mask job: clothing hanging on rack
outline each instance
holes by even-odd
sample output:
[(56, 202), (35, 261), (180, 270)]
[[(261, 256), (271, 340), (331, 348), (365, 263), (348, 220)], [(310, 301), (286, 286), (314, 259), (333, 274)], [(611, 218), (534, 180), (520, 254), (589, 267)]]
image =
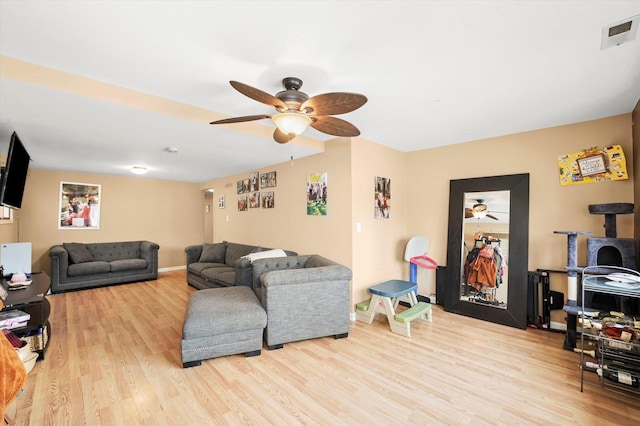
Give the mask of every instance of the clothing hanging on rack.
[(502, 272), (503, 258), (499, 250), (496, 250), (496, 244), (498, 247), (501, 240), (484, 237), (480, 237), (475, 240), (473, 249), (467, 254), (463, 270), (464, 274), (465, 290), (465, 295), (468, 294), (468, 286), (479, 292), (483, 292), (490, 288), (499, 287), (502, 281)]

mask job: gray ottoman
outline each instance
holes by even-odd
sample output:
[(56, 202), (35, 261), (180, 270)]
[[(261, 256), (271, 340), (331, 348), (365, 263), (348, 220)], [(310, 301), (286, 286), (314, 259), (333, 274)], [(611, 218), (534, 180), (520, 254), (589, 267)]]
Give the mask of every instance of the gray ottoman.
[(248, 286), (235, 286), (200, 290), (191, 294), (188, 304), (183, 327), (181, 347), (182, 351), (182, 362), (184, 368), (200, 365), (202, 360), (217, 357), (243, 353), (247, 356), (255, 356), (261, 354), (263, 338), (263, 331), (267, 323), (267, 315), (255, 294)]

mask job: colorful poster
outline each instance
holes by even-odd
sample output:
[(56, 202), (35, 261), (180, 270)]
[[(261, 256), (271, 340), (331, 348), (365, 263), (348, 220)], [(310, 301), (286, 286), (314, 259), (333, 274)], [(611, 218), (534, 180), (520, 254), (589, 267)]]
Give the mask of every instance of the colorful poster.
[(101, 185), (97, 184), (93, 184), (66, 182), (60, 182), (59, 207), (59, 216), (58, 229), (100, 229), (100, 219)]
[(558, 157), (558, 164), (560, 180), (562, 186), (607, 181), (623, 180), (628, 179), (625, 156), (623, 151), (620, 145), (615, 145), (604, 148), (592, 148), (582, 151), (564, 155)]
[(307, 215), (312, 215), (327, 216), (327, 173), (317, 173), (309, 175), (307, 183)]

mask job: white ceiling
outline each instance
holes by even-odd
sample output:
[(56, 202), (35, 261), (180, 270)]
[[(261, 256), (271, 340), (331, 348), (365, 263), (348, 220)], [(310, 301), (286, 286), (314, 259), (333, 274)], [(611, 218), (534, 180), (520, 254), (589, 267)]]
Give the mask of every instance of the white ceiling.
[[(201, 116), (179, 116), (145, 106), (131, 107), (125, 103), (73, 92), (61, 83), (44, 86), (0, 70), (0, 147), (5, 154), (11, 132), (16, 130), (34, 159), (31, 167), (126, 175), (133, 164), (148, 166), (150, 178), (201, 182), (310, 155), (318, 150), (292, 143), (281, 146), (270, 139), (273, 125), (267, 120), (254, 123), (264, 134), (240, 132), (244, 125), (211, 126), (207, 122), (224, 117), (273, 113), (272, 109), (237, 93), (227, 82), (234, 79), (273, 94), (281, 90), (281, 78), (294, 75), (305, 81), (302, 90), (311, 96), (332, 91), (360, 92), (370, 99), (363, 108), (342, 116), (362, 130), (361, 137), (405, 152), (606, 117), (632, 111), (640, 97), (640, 40), (601, 50), (602, 27), (640, 14), (640, 1), (150, 1), (50, 1), (0, 0), (0, 55), (134, 91), (185, 104), (212, 112)], [(325, 141), (332, 138), (309, 128), (304, 135)], [(169, 146), (180, 149), (176, 155), (163, 150)]]

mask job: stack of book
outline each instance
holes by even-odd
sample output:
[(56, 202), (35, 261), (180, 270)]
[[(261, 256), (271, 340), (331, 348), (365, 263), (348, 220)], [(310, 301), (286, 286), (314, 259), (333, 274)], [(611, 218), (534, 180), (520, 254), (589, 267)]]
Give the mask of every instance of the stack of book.
[(11, 310), (7, 311), (0, 312), (0, 329), (13, 329), (22, 327), (26, 326), (30, 318), (30, 314), (27, 313), (20, 310)]

